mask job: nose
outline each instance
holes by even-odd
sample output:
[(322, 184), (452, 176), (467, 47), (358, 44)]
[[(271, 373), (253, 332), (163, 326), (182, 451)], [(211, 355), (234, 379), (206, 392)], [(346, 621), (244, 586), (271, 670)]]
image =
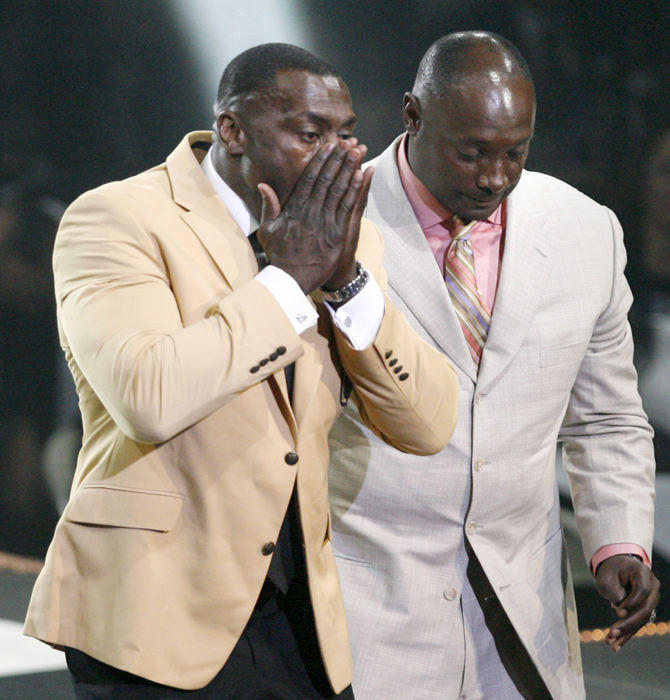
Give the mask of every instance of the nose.
[(337, 130), (329, 130), (324, 131), (321, 135), (320, 142), (322, 146), (332, 144), (336, 146), (345, 142), (350, 142), (350, 138), (346, 138)]
[(488, 162), (484, 162), (478, 175), (477, 183), (480, 188), (487, 190), (495, 194), (502, 192), (510, 184), (510, 179), (506, 171), (504, 163), (501, 159), (496, 159)]

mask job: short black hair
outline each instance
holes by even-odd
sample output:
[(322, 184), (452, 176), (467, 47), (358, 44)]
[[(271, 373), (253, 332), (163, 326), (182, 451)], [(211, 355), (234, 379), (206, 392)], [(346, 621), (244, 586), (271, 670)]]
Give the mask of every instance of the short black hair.
[(510, 77), (521, 76), (534, 85), (530, 69), (525, 59), (517, 47), (507, 39), (493, 32), (477, 31), (466, 31), (446, 35), (435, 41), (428, 49), (421, 60), (416, 77), (413, 91), (423, 89), (439, 95), (480, 73), (481, 59), (488, 55), (498, 64), (503, 72)]
[(217, 116), (223, 111), (232, 107), (242, 99), (272, 90), (275, 86), (277, 72), (285, 71), (305, 71), (316, 75), (341, 77), (333, 66), (304, 49), (294, 45), (283, 43), (266, 43), (246, 50), (230, 61), (224, 71), (219, 84), (214, 111)]

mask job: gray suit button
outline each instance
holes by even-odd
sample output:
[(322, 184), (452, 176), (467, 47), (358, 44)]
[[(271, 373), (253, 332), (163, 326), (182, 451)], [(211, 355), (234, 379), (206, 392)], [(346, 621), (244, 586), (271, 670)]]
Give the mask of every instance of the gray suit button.
[(455, 600), (458, 594), (457, 590), (452, 587), (448, 587), (443, 590), (443, 595), (446, 600), (451, 601)]
[(298, 454), (292, 451), (286, 454), (284, 459), (286, 463), (290, 465), (294, 465), (298, 462), (299, 458)]
[(275, 543), (273, 542), (267, 542), (262, 546), (261, 550), (262, 554), (266, 556), (272, 554), (275, 548)]

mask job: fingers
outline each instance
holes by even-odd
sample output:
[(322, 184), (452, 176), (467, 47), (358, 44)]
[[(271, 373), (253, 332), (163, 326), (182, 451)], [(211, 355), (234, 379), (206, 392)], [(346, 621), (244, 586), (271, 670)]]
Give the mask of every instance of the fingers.
[[(317, 182), (325, 165), (329, 160), (331, 155), (335, 149), (335, 144), (329, 143), (318, 149), (305, 168), (298, 180), (286, 204), (286, 209), (297, 210), (302, 210), (307, 202), (313, 197), (313, 193)], [(340, 164), (342, 159), (344, 154), (340, 154)]]
[(350, 282), (351, 271), (355, 270), (354, 257), (361, 217), (367, 196), (371, 175), (361, 172), (361, 164), (368, 148), (352, 140), (327, 144), (316, 151), (298, 179), (291, 193), (282, 206), (273, 190), (265, 182), (258, 185), (262, 201), (260, 240), (272, 263), (292, 275), (304, 291), (309, 292), (334, 276)]
[(649, 620), (653, 608), (647, 611), (646, 605), (644, 608), (628, 615), (612, 625), (604, 641), (616, 652), (620, 650), (622, 646), (628, 642)]
[(367, 151), (367, 146), (358, 146), (356, 141), (342, 141), (337, 144), (329, 144), (319, 149), (301, 175), (286, 206), (288, 210), (301, 211), (307, 206), (314, 213), (323, 209), (326, 214), (335, 217), (342, 202), (348, 193), (353, 175), (358, 170)]
[(658, 591), (660, 586), (656, 577), (652, 574), (651, 570), (645, 567), (640, 567), (630, 576), (627, 595), (618, 603), (617, 608), (625, 615), (640, 610), (644, 613), (648, 613), (647, 618), (655, 607), (658, 601), (659, 595)]
[(335, 218), (338, 227), (342, 229), (346, 225), (346, 221), (356, 201), (362, 180), (360, 169), (363, 153), (368, 149), (361, 148), (351, 148), (346, 152), (346, 156), (337, 175), (330, 185), (323, 205), (326, 212)]
[(374, 175), (374, 167), (368, 167), (363, 173), (363, 182), (362, 182), (354, 210), (354, 216), (362, 216), (366, 206), (370, 187), (373, 175)]
[(334, 186), (335, 191), (330, 197), (331, 200), (329, 204), (335, 213), (335, 220), (339, 229), (343, 231), (345, 230), (353, 213), (360, 195), (361, 188), (364, 181), (364, 173), (358, 168), (353, 174), (349, 173), (343, 168), (338, 179), (341, 180), (341, 184)]
[[(607, 598), (614, 600), (613, 604), (619, 619), (611, 628), (605, 640), (608, 645), (615, 651), (619, 651), (648, 621), (660, 598), (659, 592), (660, 585), (658, 580), (649, 569), (641, 564), (634, 564), (632, 568), (619, 569), (617, 578), (621, 581), (624, 593), (618, 598)], [(618, 593), (613, 586), (611, 593)]]
[(272, 187), (265, 183), (259, 183), (258, 188), (262, 201), (260, 225), (279, 216), (281, 210), (281, 206), (278, 198)]

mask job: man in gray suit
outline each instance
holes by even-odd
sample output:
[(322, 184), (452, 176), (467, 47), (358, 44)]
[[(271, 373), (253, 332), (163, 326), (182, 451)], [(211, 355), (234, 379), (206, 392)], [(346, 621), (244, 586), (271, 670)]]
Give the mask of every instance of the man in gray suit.
[(406, 132), (372, 163), (375, 170), (366, 212), (383, 233), (391, 296), (417, 330), (450, 358), (460, 375), (459, 422), (450, 444), (435, 457), (411, 457), (391, 449), (364, 426), (352, 405), (347, 408), (331, 433), (331, 497), (334, 547), (343, 588), (355, 660), (354, 691), (359, 700), (482, 698), (582, 698), (584, 691), (574, 597), (560, 525), (555, 469), (556, 445), (561, 443), (584, 552), (600, 593), (611, 602), (617, 617), (605, 640), (616, 652), (653, 616), (660, 585), (649, 569), (653, 532), (654, 467), (650, 428), (638, 397), (627, 314), (632, 298), (624, 277), (625, 253), (621, 228), (614, 214), (563, 182), (523, 169), (534, 128), (535, 94), (529, 68), (515, 47), (499, 36), (477, 31), (445, 36), (431, 46), (421, 62), (413, 91), (405, 95), (403, 113)]

